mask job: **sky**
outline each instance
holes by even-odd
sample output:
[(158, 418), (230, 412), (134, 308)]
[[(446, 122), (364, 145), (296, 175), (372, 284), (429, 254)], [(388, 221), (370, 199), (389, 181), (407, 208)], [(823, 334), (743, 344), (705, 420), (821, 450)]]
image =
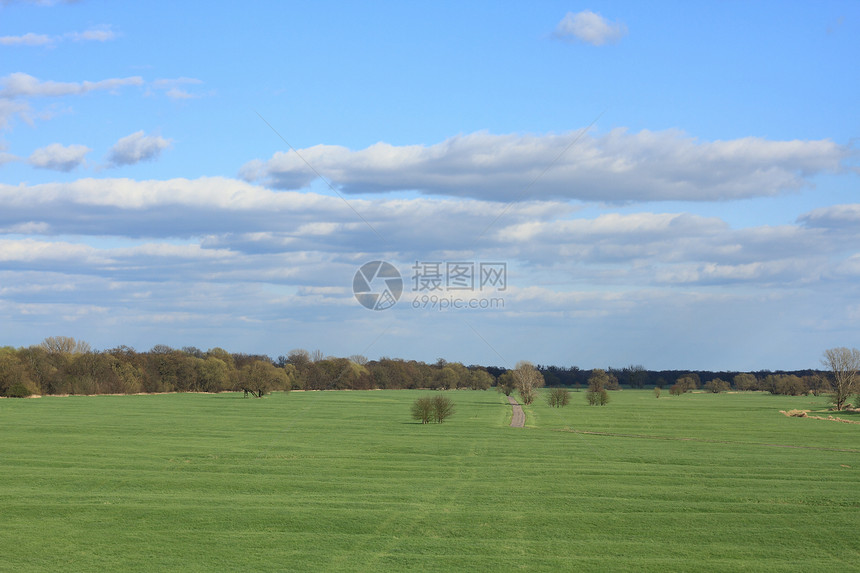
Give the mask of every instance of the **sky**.
[(860, 6), (858, 2), (342, 2), (128, 2), (0, 1), (0, 346), (30, 346), (49, 336), (72, 336), (102, 350), (125, 344), (144, 352), (158, 343), (279, 356), (299, 347), (334, 356), (392, 357), (513, 367), (518, 360), (591, 369), (639, 364), (649, 369), (771, 370), (817, 368), (825, 348), (860, 346), (860, 96)]

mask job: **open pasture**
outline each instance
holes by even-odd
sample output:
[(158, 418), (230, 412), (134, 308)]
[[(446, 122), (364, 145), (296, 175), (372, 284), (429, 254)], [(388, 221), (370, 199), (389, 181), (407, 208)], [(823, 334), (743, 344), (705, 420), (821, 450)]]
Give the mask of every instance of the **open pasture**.
[(504, 396), (493, 392), (451, 391), (457, 412), (443, 424), (421, 425), (410, 420), (409, 406), (424, 391), (296, 392), (246, 400), (241, 393), (132, 396), (54, 397), (26, 400), (0, 400), (0, 570), (7, 571), (405, 571), (573, 571), (763, 571), (856, 570), (860, 565), (860, 425), (784, 417), (778, 410), (825, 408), (826, 398), (702, 393), (656, 399), (651, 391), (613, 391), (608, 407), (586, 407), (583, 393), (573, 392), (571, 406), (555, 410), (540, 400), (526, 409), (526, 429), (508, 428), (511, 409)]

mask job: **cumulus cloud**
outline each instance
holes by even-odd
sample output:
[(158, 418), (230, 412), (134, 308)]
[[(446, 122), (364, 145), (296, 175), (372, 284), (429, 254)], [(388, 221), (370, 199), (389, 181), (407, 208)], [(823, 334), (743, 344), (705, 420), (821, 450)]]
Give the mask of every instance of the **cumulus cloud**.
[(108, 160), (111, 166), (133, 165), (142, 161), (150, 161), (156, 159), (164, 149), (170, 147), (172, 141), (156, 135), (147, 135), (141, 130), (120, 139), (109, 151)]
[[(349, 289), (356, 268), (369, 260), (385, 259), (399, 267), (410, 289), (410, 271), (416, 261), (507, 261), (508, 285), (505, 308), (469, 323), (489, 337), (510, 327), (521, 334), (537, 321), (540, 325), (542, 345), (563, 339), (573, 319), (584, 328), (592, 320), (615, 339), (640, 332), (664, 345), (676, 334), (680, 343), (692, 345), (708, 323), (708, 340), (724, 340), (710, 329), (735, 325), (768, 325), (775, 332), (808, 327), (801, 323), (813, 300), (825, 297), (834, 305), (854, 291), (860, 254), (860, 225), (852, 224), (860, 208), (853, 204), (812, 211), (793, 224), (734, 229), (720, 218), (681, 212), (613, 212), (611, 206), (580, 211), (564, 202), (524, 202), (511, 207), (478, 242), (477, 234), (503, 212), (503, 205), (490, 201), (422, 197), (350, 199), (351, 205), (379, 232), (378, 236), (338, 197), (310, 192), (276, 191), (240, 180), (217, 177), (155, 181), (87, 178), (63, 183), (0, 185), (0, 233), (28, 235), (24, 239), (0, 236), (0, 320), (30, 325), (43, 313), (75, 321), (77, 309), (98, 314), (101, 329), (106, 316), (134, 328), (168, 319), (173, 324), (196, 324), (204, 332), (228, 324), (230, 333), (246, 334), (235, 322), (268, 323), (267, 336), (293, 323), (304, 335), (322, 321), (348, 322), (361, 312)], [(408, 306), (412, 292), (385, 319), (430, 320)], [(57, 284), (74, 293), (75, 306), (59, 308)], [(842, 315), (817, 310), (813, 316), (845, 321)], [(545, 334), (557, 327), (558, 337)], [(445, 322), (436, 331), (452, 328)]]
[[(620, 127), (600, 136), (577, 133), (538, 135), (497, 135), (481, 132), (454, 137), (437, 144), (396, 146), (381, 142), (359, 151), (331, 145), (320, 145), (300, 150), (302, 157), (346, 193), (371, 193), (412, 190), (427, 194), (460, 196), (503, 201), (555, 198), (613, 202), (667, 200), (709, 201), (773, 195), (809, 184), (810, 175), (841, 170), (853, 151), (829, 140), (775, 141), (754, 137), (725, 141), (702, 142), (678, 130), (629, 132)], [(270, 159), (249, 161), (239, 173), (247, 181), (259, 181), (280, 189), (296, 189), (308, 186), (317, 176), (295, 152), (276, 152)]]
[(798, 221), (810, 227), (837, 228), (842, 228), (855, 229), (860, 228), (860, 204), (844, 204), (818, 208), (798, 218)]
[(143, 79), (138, 76), (123, 78), (112, 78), (98, 81), (68, 82), (42, 81), (35, 77), (25, 73), (15, 72), (0, 79), (0, 98), (6, 98), (10, 99), (22, 97), (56, 97), (70, 95), (79, 95), (98, 90), (115, 90), (121, 87), (143, 85)]
[(586, 10), (578, 13), (568, 12), (558, 24), (554, 33), (556, 37), (566, 41), (578, 41), (596, 46), (600, 46), (609, 43), (615, 43), (627, 34), (627, 26), (623, 23), (609, 21), (599, 14)]
[(92, 150), (84, 145), (74, 145), (64, 146), (58, 143), (54, 143), (38, 149), (33, 152), (29, 159), (29, 163), (35, 167), (45, 169), (68, 172), (85, 163), (85, 156)]
[(613, 285), (722, 284), (741, 283), (785, 287), (825, 277), (834, 260), (856, 253), (860, 240), (860, 226), (839, 234), (802, 224), (731, 229), (722, 219), (683, 213), (606, 213), (593, 217), (578, 217), (576, 211), (560, 202), (524, 203), (504, 214), (479, 241), (479, 232), (493, 221), (501, 206), (490, 202), (424, 198), (381, 200), (355, 200), (352, 205), (379, 234), (375, 233), (338, 198), (312, 193), (278, 192), (226, 178), (204, 178), (195, 180), (135, 181), (124, 179), (82, 179), (74, 182), (33, 185), (0, 185), (0, 230), (24, 224), (38, 233), (70, 235), (89, 234), (96, 228), (99, 235), (164, 239), (179, 237), (196, 242), (200, 248), (251, 255), (296, 256), (325, 253), (355, 262), (373, 255), (404, 262), (433, 259), (467, 259), (477, 256), (519, 261), (528, 268), (575, 271), (576, 281)]

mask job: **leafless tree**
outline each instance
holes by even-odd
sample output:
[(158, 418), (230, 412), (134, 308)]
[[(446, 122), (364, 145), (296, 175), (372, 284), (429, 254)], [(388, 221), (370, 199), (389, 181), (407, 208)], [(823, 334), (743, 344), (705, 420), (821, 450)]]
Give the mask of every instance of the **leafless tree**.
[(570, 398), (568, 390), (564, 388), (553, 388), (549, 393), (548, 398), (548, 402), (550, 406), (557, 407), (563, 407), (569, 404)]
[(855, 390), (859, 390), (857, 382), (857, 374), (860, 369), (860, 350), (853, 348), (839, 347), (826, 350), (821, 363), (832, 371), (834, 380), (833, 387), (833, 400), (837, 410), (842, 410), (848, 398)]
[(544, 385), (544, 380), (543, 376), (530, 362), (524, 361), (519, 361), (516, 366), (513, 374), (516, 386), (524, 404), (528, 405), (532, 403), (537, 395), (538, 389)]
[(76, 341), (73, 337), (57, 336), (52, 336), (44, 339), (41, 346), (50, 353), (63, 354), (83, 354), (91, 351), (90, 345), (83, 341)]

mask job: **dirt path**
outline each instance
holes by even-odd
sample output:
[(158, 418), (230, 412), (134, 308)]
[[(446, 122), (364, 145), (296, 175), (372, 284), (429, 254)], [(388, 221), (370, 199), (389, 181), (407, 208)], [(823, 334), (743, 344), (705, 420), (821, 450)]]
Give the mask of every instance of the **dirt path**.
[(510, 426), (520, 428), (524, 427), (525, 417), (524, 412), (522, 408), (513, 396), (508, 396), (508, 400), (512, 406), (512, 418)]

